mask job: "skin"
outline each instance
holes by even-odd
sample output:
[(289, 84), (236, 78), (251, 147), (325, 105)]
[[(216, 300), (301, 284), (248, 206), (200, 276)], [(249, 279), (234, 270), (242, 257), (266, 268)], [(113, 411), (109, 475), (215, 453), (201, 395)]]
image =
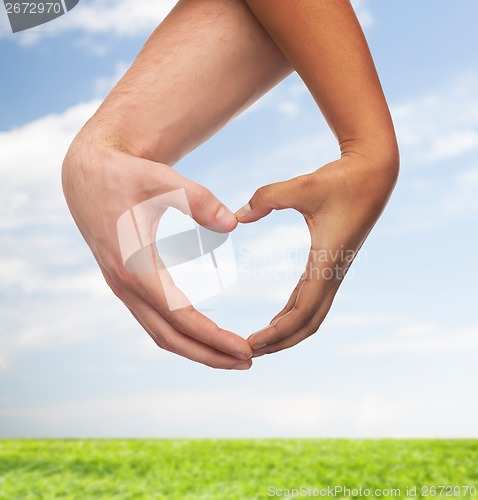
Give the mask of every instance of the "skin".
[[(317, 259), (313, 251), (358, 250), (383, 209), (394, 186), (398, 170), (398, 150), (388, 108), (366, 42), (350, 5), (344, 0), (247, 0), (181, 0), (150, 38), (134, 63), (73, 141), (64, 161), (62, 175), (64, 193), (73, 217), (95, 257), (108, 284), (160, 347), (211, 367), (231, 369), (247, 369), (252, 365), (251, 357), (288, 348), (315, 332), (329, 309), (341, 279), (323, 279), (320, 273), (337, 265), (345, 270), (350, 262)], [(294, 208), (303, 214), (311, 233), (311, 254), (307, 269), (283, 311), (278, 314), (270, 326), (246, 340), (217, 326), (191, 306), (171, 312), (168, 307), (161, 282), (156, 274), (132, 273), (126, 270), (121, 256), (116, 229), (117, 218), (127, 209), (149, 198), (184, 187), (196, 222), (219, 231), (232, 231), (239, 222), (254, 222), (275, 209)], [(171, 167), (296, 69), (304, 80), (338, 139), (342, 158), (308, 175), (258, 189), (247, 207), (234, 215), (210, 191), (176, 173)], [(152, 240), (159, 220), (149, 221)]]
[[(247, 369), (251, 366), (252, 349), (245, 339), (219, 327), (191, 306), (173, 311), (169, 310), (162, 284), (157, 274), (133, 273), (126, 270), (121, 255), (117, 233), (117, 220), (126, 210), (147, 199), (181, 188), (185, 189), (193, 217), (199, 224), (222, 232), (234, 230), (238, 220), (210, 191), (176, 173), (171, 167), (292, 72), (292, 67), (244, 2), (240, 0), (182, 0), (154, 32), (126, 74), (112, 90), (93, 117), (86, 123), (71, 145), (63, 164), (62, 179), (65, 196), (74, 219), (97, 261), (108, 284), (160, 347), (214, 368)], [(150, 236), (153, 241), (158, 221), (151, 220)]]
[(367, 43), (350, 3), (346, 0), (302, 0), (295, 2), (284, 0), (245, 0), (250, 8), (303, 79), (337, 139), (341, 153), (340, 159), (326, 165), (314, 172), (294, 179), (260, 188), (248, 204), (236, 214), (241, 223), (255, 222), (275, 209), (294, 208), (303, 214), (311, 235), (311, 250), (305, 271), (284, 309), (275, 316), (269, 326), (250, 336), (249, 340), (256, 356), (276, 352), (295, 345), (316, 332), (329, 310), (347, 269), (383, 210), (396, 183), (399, 167), (399, 153), (392, 120)]

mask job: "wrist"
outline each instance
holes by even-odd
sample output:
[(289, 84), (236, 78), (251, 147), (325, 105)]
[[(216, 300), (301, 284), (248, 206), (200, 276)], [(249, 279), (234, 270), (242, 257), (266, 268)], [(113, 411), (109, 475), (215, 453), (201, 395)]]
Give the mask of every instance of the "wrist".
[(86, 148), (92, 150), (116, 150), (139, 158), (152, 159), (153, 154), (148, 147), (148, 138), (143, 135), (143, 140), (141, 140), (138, 128), (128, 122), (117, 113), (103, 113), (100, 108), (83, 126), (75, 138), (72, 145), (73, 148), (83, 150)]
[(82, 149), (86, 148), (96, 150), (115, 150), (135, 157), (173, 166), (182, 156), (181, 151), (167, 130), (162, 130), (160, 126), (152, 123), (144, 110), (129, 107), (125, 105), (115, 107), (108, 97), (97, 111), (84, 125), (74, 140), (74, 145)]
[(343, 147), (341, 144), (341, 161), (351, 162), (357, 167), (362, 169), (376, 179), (379, 184), (393, 187), (397, 180), (399, 174), (400, 164), (400, 156), (398, 146), (395, 137), (391, 137), (384, 140), (375, 141), (366, 143), (350, 144)]

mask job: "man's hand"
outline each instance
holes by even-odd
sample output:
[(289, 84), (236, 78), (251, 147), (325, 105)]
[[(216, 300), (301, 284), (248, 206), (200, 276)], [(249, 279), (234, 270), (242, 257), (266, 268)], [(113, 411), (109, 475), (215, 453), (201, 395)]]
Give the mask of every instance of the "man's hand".
[[(160, 347), (212, 367), (230, 369), (249, 369), (252, 363), (250, 359), (252, 352), (246, 340), (228, 331), (221, 329), (212, 321), (190, 306), (171, 311), (168, 305), (165, 289), (158, 272), (132, 273), (125, 268), (118, 239), (117, 224), (119, 218), (123, 213), (139, 203), (159, 195), (180, 189), (185, 190), (193, 218), (201, 225), (220, 232), (231, 232), (238, 223), (233, 214), (207, 189), (185, 178), (166, 165), (138, 158), (108, 147), (85, 144), (81, 138), (75, 141), (64, 161), (62, 179), (65, 196), (74, 219), (95, 257), (108, 284)], [(154, 241), (160, 214), (148, 214), (149, 241)]]
[[(252, 351), (246, 340), (220, 328), (190, 306), (171, 312), (159, 273), (131, 273), (125, 267), (118, 240), (117, 227), (118, 218), (134, 206), (164, 193), (184, 188), (194, 219), (201, 225), (217, 231), (230, 231), (236, 227), (238, 221), (207, 189), (181, 176), (170, 168), (272, 88), (293, 70), (290, 64), (242, 0), (180, 0), (151, 36), (130, 68), (107, 97), (93, 117), (86, 123), (70, 148), (63, 165), (63, 185), (68, 204), (76, 222), (93, 253), (109, 285), (160, 347), (213, 367), (243, 369), (250, 368)], [(160, 214), (160, 209), (154, 218), (151, 213), (149, 241), (155, 241), (155, 231)]]
[(398, 171), (398, 164), (390, 161), (378, 162), (359, 157), (345, 156), (340, 160), (326, 165), (313, 173), (260, 188), (245, 207), (238, 211), (236, 215), (240, 222), (247, 223), (256, 221), (267, 215), (274, 209), (294, 208), (303, 214), (311, 235), (311, 248), (306, 269), (285, 307), (272, 320), (269, 326), (251, 335), (248, 339), (254, 351), (254, 357), (279, 351), (297, 344), (317, 331), (329, 310), (335, 295), (348, 268), (385, 206), (395, 183)]

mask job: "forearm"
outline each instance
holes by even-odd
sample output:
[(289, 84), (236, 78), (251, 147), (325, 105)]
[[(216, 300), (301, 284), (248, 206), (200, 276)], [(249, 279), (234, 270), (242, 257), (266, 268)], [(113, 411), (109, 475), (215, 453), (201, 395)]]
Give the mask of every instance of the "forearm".
[(301, 0), (296, 2), (288, 0), (245, 0), (251, 9), (292, 64), (306, 84), (338, 141), (342, 155), (362, 155), (374, 160), (379, 158), (390, 163), (390, 168), (398, 164), (398, 149), (391, 117), (367, 43), (349, 0)]
[(242, 0), (182, 0), (154, 32), (129, 70), (108, 96), (85, 129), (85, 133), (99, 135), (110, 145), (140, 157), (172, 165), (215, 133), (234, 117), (269, 90), (292, 71), (290, 64)]

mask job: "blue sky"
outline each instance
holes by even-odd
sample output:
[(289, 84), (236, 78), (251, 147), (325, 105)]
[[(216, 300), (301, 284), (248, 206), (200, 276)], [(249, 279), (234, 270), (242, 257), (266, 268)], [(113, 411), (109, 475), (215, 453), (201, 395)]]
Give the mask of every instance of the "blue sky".
[[(5, 11), (0, 7), (0, 233), (0, 437), (54, 436), (240, 436), (478, 436), (478, 329), (477, 310), (478, 128), (478, 65), (476, 61), (478, 4), (473, 0), (464, 0), (459, 7), (448, 1), (363, 1), (354, 3), (368, 38), (394, 118), (402, 153), (402, 174), (391, 202), (363, 248), (319, 333), (293, 349), (256, 360), (249, 372), (215, 371), (159, 350), (108, 289), (68, 213), (60, 189), (60, 165), (69, 142), (131, 62), (153, 28), (170, 10), (175, 1), (82, 0), (72, 12), (42, 27), (17, 35), (9, 34)], [(234, 210), (244, 204), (258, 186), (313, 170), (336, 157), (339, 150), (321, 115), (297, 74), (293, 75), (176, 166), (180, 172), (209, 187)], [(300, 216), (287, 210), (235, 231), (232, 236), (241, 278), (223, 294), (200, 305), (218, 323), (245, 336), (267, 323), (287, 299), (307, 250), (308, 234)]]

